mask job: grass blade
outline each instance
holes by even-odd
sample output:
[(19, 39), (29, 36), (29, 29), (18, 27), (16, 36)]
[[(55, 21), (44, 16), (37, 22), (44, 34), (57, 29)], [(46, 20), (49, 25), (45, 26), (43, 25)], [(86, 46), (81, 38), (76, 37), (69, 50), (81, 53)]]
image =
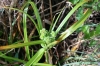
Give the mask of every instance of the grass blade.
[(57, 33), (60, 31), (63, 26), (67, 21), (72, 14), (81, 6), (88, 1), (81, 1), (83, 2), (79, 2), (68, 14), (63, 20), (57, 29), (56, 32)]
[(43, 55), (45, 51), (45, 50), (46, 49), (42, 48), (29, 60), (25, 65), (26, 66), (31, 66), (31, 65), (36, 63), (40, 60)]
[(26, 63), (26, 61), (18, 59), (19, 58), (15, 58), (7, 56), (0, 52), (0, 57), (3, 58), (10, 60), (17, 61), (22, 63)]
[(48, 48), (52, 48), (52, 46), (54, 46), (66, 38), (70, 35), (78, 28), (83, 24), (85, 20), (89, 17), (92, 12), (89, 8), (87, 11), (80, 20), (72, 25), (72, 26), (62, 33), (62, 35), (55, 41), (47, 45)]
[(37, 63), (33, 65), (36, 66), (56, 66), (54, 65), (43, 63)]
[[(70, 28), (68, 28), (66, 31), (63, 32), (59, 39), (61, 38), (62, 40), (69, 36), (69, 35), (72, 34), (77, 28), (79, 28), (90, 15), (93, 12), (89, 8), (86, 13), (83, 15), (83, 17), (77, 22), (73, 24)], [(62, 37), (62, 38), (61, 38)]]
[(33, 41), (24, 43), (13, 44), (5, 46), (0, 46), (0, 50), (10, 49), (14, 48), (18, 48), (26, 46), (35, 45), (40, 44), (45, 42), (41, 40), (37, 40)]
[[(24, 36), (24, 43), (28, 42), (27, 31), (27, 24), (26, 26), (27, 19), (27, 15), (23, 13), (23, 24)], [(27, 46), (25, 46), (26, 55), (29, 61), (30, 58), (29, 47)], [(28, 4), (27, 6), (24, 10), (25, 13), (27, 13), (28, 9)]]
[(43, 28), (41, 19), (37, 8), (34, 2), (27, 2), (30, 3), (34, 11), (34, 13), (36, 17), (38, 24), (39, 31), (40, 30)]

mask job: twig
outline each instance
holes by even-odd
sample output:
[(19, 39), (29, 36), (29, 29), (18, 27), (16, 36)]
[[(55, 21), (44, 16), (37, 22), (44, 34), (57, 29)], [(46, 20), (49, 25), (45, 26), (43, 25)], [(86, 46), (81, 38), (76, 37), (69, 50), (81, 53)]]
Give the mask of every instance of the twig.
[[(10, 43), (12, 43), (13, 39), (13, 31), (12, 22), (11, 13), (11, 9), (9, 9), (8, 13), (9, 19), (10, 31), (10, 36), (9, 40), (10, 38)], [(11, 8), (14, 7), (17, 2), (17, 0), (12, 0), (10, 6)]]
[(50, 11), (51, 19), (51, 21), (53, 17), (52, 14), (52, 7), (51, 0), (49, 0)]

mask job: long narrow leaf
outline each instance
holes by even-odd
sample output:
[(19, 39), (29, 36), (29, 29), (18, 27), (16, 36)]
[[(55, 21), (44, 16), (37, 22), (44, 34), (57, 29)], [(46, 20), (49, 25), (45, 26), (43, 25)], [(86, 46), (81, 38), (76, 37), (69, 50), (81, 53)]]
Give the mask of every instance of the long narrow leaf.
[(55, 66), (57, 65), (53, 65), (44, 63), (37, 63), (32, 65), (37, 66)]
[[(34, 2), (28, 2), (26, 3), (25, 3), (21, 10), (23, 10), (23, 9), (27, 4), (31, 4), (32, 7), (34, 11), (34, 13), (36, 17), (38, 25), (37, 28), (38, 26), (38, 31), (40, 35), (40, 32), (39, 31), (43, 28), (41, 19), (37, 8)], [(33, 23), (35, 22), (33, 21), (32, 21)]]
[(41, 19), (37, 8), (34, 2), (27, 2), (30, 3), (34, 11), (34, 13), (36, 17), (38, 24), (39, 31), (40, 30), (43, 28)]
[(7, 56), (0, 52), (0, 57), (6, 59), (16, 61), (23, 63), (26, 63), (26, 61), (18, 59), (18, 58), (11, 57)]
[[(71, 34), (84, 23), (85, 20), (89, 17), (92, 12), (89, 8), (87, 11), (79, 21), (73, 24), (70, 28), (63, 32), (61, 36), (59, 36), (63, 38), (62, 39), (62, 40), (69, 36)], [(64, 37), (62, 37), (62, 36), (63, 36)]]
[[(27, 29), (27, 15), (23, 13), (23, 24), (24, 36), (24, 43), (28, 42)], [(25, 46), (25, 49), (28, 60), (30, 59), (29, 47), (27, 46)], [(26, 14), (28, 10), (28, 6), (30, 5), (27, 5), (24, 10), (24, 11)]]
[(53, 31), (56, 26), (57, 23), (62, 13), (65, 8), (64, 6), (61, 11), (55, 21), (52, 27), (51, 31)]
[(34, 41), (33, 41), (25, 43), (13, 44), (5, 46), (0, 46), (0, 50), (10, 49), (14, 48), (18, 48), (26, 46), (35, 45), (43, 43), (45, 43), (41, 40), (36, 40)]
[(40, 30), (39, 30), (38, 26), (31, 16), (23, 11), (24, 10), (20, 10), (16, 8), (6, 7), (2, 7), (8, 9), (16, 10), (25, 14), (29, 17), (27, 18), (31, 18), (30, 19), (34, 24), (38, 32), (38, 34)]
[(78, 3), (68, 14), (64, 19), (59, 26), (56, 31), (56, 33), (58, 33), (67, 21), (72, 14), (81, 6), (89, 0), (85, 0), (83, 1)]
[(62, 35), (55, 41), (47, 45), (48, 48), (52, 48), (52, 46), (54, 46), (58, 43), (66, 38), (70, 35), (78, 28), (83, 24), (85, 20), (89, 17), (92, 12), (89, 8), (87, 11), (80, 20), (72, 25), (72, 26), (62, 33)]
[(31, 65), (36, 63), (40, 60), (43, 55), (45, 51), (45, 50), (46, 49), (42, 48), (29, 60), (25, 65), (26, 66), (31, 66)]
[[(32, 7), (34, 11), (34, 13), (36, 17), (38, 25), (37, 26), (35, 25), (37, 28), (39, 34), (41, 33), (39, 32), (42, 28), (42, 24), (40, 16), (37, 8), (34, 2), (32, 2), (29, 0), (29, 2), (26, 2), (22, 8), (21, 9), (22, 11), (27, 4), (31, 4)], [(33, 20), (32, 22), (36, 24), (35, 20), (34, 22)]]

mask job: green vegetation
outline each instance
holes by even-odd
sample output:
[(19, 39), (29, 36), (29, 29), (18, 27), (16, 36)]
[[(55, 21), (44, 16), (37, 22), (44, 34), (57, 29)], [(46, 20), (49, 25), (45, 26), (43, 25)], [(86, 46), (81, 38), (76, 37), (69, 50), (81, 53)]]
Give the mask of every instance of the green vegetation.
[[(99, 35), (100, 33), (100, 29), (99, 31), (100, 24), (96, 25), (95, 24), (96, 28), (94, 30), (90, 30), (91, 26), (94, 24), (90, 25), (83, 23), (87, 20), (94, 10), (98, 11), (100, 8), (99, 0), (70, 0), (70, 1), (74, 6), (70, 11), (65, 17), (57, 28), (56, 27), (58, 20), (59, 19), (60, 19), (61, 14), (65, 7), (63, 7), (58, 16), (53, 19), (48, 31), (44, 26), (43, 28), (43, 26), (40, 14), (39, 13), (38, 9), (35, 3), (29, 0), (19, 9), (11, 7), (4, 7), (2, 8), (13, 10), (11, 11), (15, 10), (23, 14), (22, 17), (23, 33), (23, 39), (19, 41), (20, 40), (16, 40), (16, 42), (12, 42), (14, 41), (14, 37), (13, 40), (10, 35), (9, 38), (9, 44), (5, 46), (0, 46), (0, 57), (4, 59), (7, 62), (12, 63), (17, 61), (25, 66), (53, 66), (53, 64), (50, 64), (49, 59), (50, 61), (49, 54), (50, 56), (49, 51), (50, 50), (55, 46), (72, 34), (72, 33), (77, 32), (77, 33), (80, 32), (84, 33), (84, 38), (83, 36), (82, 41), (83, 39), (87, 41), (88, 40), (90, 41), (90, 45), (93, 46), (95, 45), (92, 45), (97, 43), (92, 39), (95, 37)], [(91, 59), (89, 58), (84, 60), (84, 62), (78, 61), (81, 60), (82, 60), (83, 56), (80, 56), (80, 57), (75, 54), (75, 57), (68, 56), (64, 58), (62, 62), (69, 62), (66, 64), (62, 64), (66, 66), (68, 65), (79, 64), (77, 65), (84, 64), (91, 64), (85, 60), (93, 60), (94, 59), (92, 55), (91, 55), (87, 55), (90, 57), (91, 56)], [(27, 20), (30, 19), (34, 25), (37, 31), (37, 35), (36, 40), (30, 40), (29, 37), (27, 27)], [(64, 31), (62, 31), (62, 30), (64, 26), (68, 21), (68, 20), (76, 11), (76, 19), (77, 19), (75, 23), (73, 24), (68, 28)], [(24, 47), (25, 55), (22, 59), (18, 58), (18, 56), (19, 52), (18, 51), (15, 55), (13, 54), (9, 54), (12, 50), (16, 49), (17, 48), (21, 48)], [(36, 18), (36, 20), (31, 17), (28, 13), (29, 8), (27, 7), (31, 6), (34, 12), (34, 14)], [(30, 46), (36, 46), (39, 45), (38, 51), (35, 52), (35, 50), (30, 48), (32, 47)], [(75, 53), (75, 51), (77, 51), (75, 47), (74, 47), (69, 51)], [(45, 62), (39, 62), (44, 55), (45, 57)], [(2, 35), (3, 32), (0, 31), (0, 35)], [(60, 65), (61, 62), (59, 61), (58, 65)], [(60, 32), (60, 36), (58, 36), (59, 34)], [(17, 64), (14, 66), (18, 66)], [(97, 61), (96, 63), (93, 64), (97, 64)], [(11, 51), (10, 50), (8, 49), (11, 49)], [(97, 50), (96, 48), (95, 51)], [(34, 35), (33, 37), (35, 37)], [(54, 66), (56, 66), (55, 64)], [(92, 6), (93, 5), (95, 6)]]

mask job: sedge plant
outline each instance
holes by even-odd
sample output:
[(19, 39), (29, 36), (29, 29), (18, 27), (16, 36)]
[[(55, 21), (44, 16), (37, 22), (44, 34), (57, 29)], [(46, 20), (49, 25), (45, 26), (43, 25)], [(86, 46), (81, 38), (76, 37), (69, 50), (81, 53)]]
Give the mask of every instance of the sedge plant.
[[(23, 13), (23, 21), (24, 37), (24, 43), (19, 43), (15, 44), (15, 43), (5, 46), (0, 46), (0, 50), (5, 50), (15, 48), (25, 47), (27, 57), (28, 61), (25, 61), (19, 60), (15, 58), (15, 60), (14, 57), (13, 60), (14, 60), (21, 62), (26, 66), (52, 66), (52, 64), (40, 63), (39, 62), (40, 58), (41, 59), (45, 52), (49, 50), (57, 44), (66, 38), (70, 35), (76, 30), (78, 29), (76, 28), (79, 28), (90, 15), (92, 12), (93, 11), (89, 8), (87, 8), (87, 9), (81, 18), (71, 26), (67, 29), (61, 33), (61, 35), (57, 38), (56, 38), (58, 34), (62, 28), (68, 20), (73, 13), (81, 6), (90, 1), (88, 0), (83, 0), (79, 2), (78, 2), (66, 16), (62, 21), (56, 30), (54, 30), (56, 24), (59, 18), (60, 18), (61, 12), (60, 13), (55, 21), (56, 22), (53, 22), (50, 28), (50, 30), (45, 30), (47, 29), (43, 28), (42, 21), (39, 14), (38, 10), (35, 4), (35, 3), (30, 1), (25, 3), (23, 7), (20, 9), (22, 10), (20, 10), (16, 8), (5, 7), (3, 8), (13, 9), (11, 10), (16, 10)], [(31, 22), (32, 21), (36, 28), (37, 29), (40, 40), (28, 41), (27, 29), (27, 25), (26, 24), (27, 18), (30, 18)], [(34, 45), (38, 45), (36, 44), (41, 45), (42, 48), (39, 49), (34, 56), (30, 57), (29, 47), (28, 46)], [(35, 17), (36, 15), (37, 22), (28, 14), (27, 13), (27, 9), (29, 8), (27, 8), (29, 4), (31, 5), (34, 11)], [(12, 58), (10, 57), (6, 57), (7, 56), (2, 54), (4, 53), (1, 52), (1, 56), (0, 57), (4, 58), (8, 58), (12, 59)], [(46, 58), (47, 60), (49, 59), (47, 58)], [(5, 57), (3, 57), (4, 55)]]

